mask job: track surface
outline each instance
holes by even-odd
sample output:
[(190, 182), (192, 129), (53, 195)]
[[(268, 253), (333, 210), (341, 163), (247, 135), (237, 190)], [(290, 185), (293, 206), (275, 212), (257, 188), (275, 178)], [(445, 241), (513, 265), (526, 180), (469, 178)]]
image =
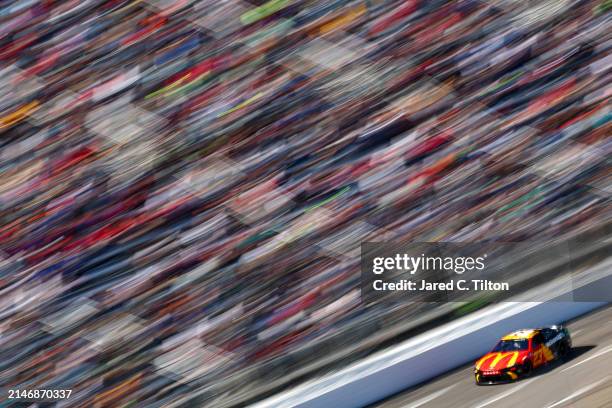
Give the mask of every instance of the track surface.
[(514, 383), (490, 386), (475, 386), (472, 371), (473, 365), (466, 366), (416, 388), (408, 390), (372, 406), (383, 408), (516, 408), (612, 408), (612, 306), (608, 306), (567, 324), (573, 339), (574, 350), (571, 357), (567, 362), (554, 364), (537, 372), (529, 378)]

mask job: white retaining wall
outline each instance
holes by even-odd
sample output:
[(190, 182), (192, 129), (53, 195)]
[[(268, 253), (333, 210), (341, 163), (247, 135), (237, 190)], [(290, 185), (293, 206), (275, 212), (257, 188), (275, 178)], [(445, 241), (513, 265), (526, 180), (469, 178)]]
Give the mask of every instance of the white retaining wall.
[(557, 324), (574, 318), (605, 305), (607, 302), (576, 302), (572, 300), (578, 288), (582, 291), (612, 288), (612, 269), (608, 261), (583, 275), (581, 279), (554, 283), (535, 289), (541, 296), (542, 302), (504, 302), (474, 313), (417, 336), (329, 375), (305, 383), (253, 405), (258, 408), (298, 407), (307, 408), (352, 408), (364, 406), (431, 379), (460, 366), (474, 361), (493, 346), (502, 335), (513, 330)]

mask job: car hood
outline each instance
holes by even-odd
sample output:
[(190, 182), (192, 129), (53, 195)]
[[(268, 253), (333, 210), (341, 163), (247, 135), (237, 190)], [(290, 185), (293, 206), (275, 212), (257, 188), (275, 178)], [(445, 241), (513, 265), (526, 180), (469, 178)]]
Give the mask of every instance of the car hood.
[(512, 351), (510, 352), (492, 352), (485, 355), (476, 362), (475, 368), (482, 371), (489, 370), (499, 370), (511, 367), (522, 362), (524, 358), (528, 355), (528, 351)]

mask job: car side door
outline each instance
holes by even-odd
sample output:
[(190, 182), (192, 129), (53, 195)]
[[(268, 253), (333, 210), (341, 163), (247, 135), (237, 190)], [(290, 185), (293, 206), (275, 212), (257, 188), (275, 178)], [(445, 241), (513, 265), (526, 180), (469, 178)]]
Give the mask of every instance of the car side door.
[(544, 338), (542, 334), (538, 332), (532, 339), (532, 351), (533, 367), (535, 368), (540, 366), (554, 359), (554, 356), (552, 352), (545, 344)]

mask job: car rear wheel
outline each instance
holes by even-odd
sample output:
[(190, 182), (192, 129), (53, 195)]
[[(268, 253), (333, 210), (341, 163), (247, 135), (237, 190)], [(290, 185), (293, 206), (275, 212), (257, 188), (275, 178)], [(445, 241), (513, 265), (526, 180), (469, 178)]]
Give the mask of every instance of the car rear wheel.
[(571, 350), (570, 346), (566, 343), (564, 343), (560, 346), (559, 351), (559, 356), (560, 360), (564, 361), (567, 360), (570, 355), (571, 351)]

